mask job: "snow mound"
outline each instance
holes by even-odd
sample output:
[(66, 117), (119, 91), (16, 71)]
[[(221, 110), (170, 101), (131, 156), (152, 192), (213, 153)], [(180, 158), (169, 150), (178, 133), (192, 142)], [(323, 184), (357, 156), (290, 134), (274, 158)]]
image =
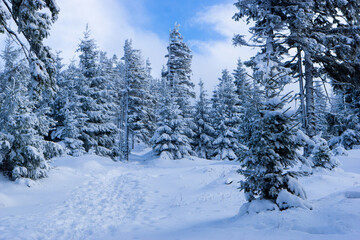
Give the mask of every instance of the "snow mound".
[(280, 209), (286, 209), (290, 208), (297, 207), (305, 209), (312, 209), (312, 206), (309, 204), (304, 200), (299, 197), (294, 195), (287, 191), (288, 190), (283, 189), (279, 194), (276, 200), (276, 202)]
[(238, 215), (241, 216), (247, 214), (256, 214), (261, 212), (270, 211), (279, 210), (278, 206), (276, 204), (269, 200), (259, 199), (257, 199), (250, 202), (244, 203), (241, 207)]
[(27, 178), (17, 178), (15, 182), (20, 185), (24, 185), (28, 187), (31, 187), (39, 184), (39, 182), (37, 182), (31, 179)]

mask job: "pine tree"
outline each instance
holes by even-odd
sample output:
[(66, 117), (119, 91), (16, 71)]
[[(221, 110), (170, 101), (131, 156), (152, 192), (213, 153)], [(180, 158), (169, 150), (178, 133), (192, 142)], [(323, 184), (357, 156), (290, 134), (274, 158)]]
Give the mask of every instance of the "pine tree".
[(160, 102), (160, 107), (157, 116), (158, 116), (157, 125), (154, 135), (151, 140), (155, 154), (159, 155), (163, 158), (168, 159), (180, 159), (184, 157), (189, 156), (192, 150), (191, 149), (190, 141), (184, 133), (185, 127), (184, 123), (183, 118), (180, 113), (181, 113), (173, 95), (170, 88), (164, 83), (162, 95)]
[(256, 102), (257, 92), (256, 86), (252, 86), (256, 83), (251, 84), (249, 80), (245, 69), (240, 59), (238, 59), (237, 66), (233, 73), (234, 78), (234, 82), (236, 89), (236, 93), (238, 101), (237, 106), (240, 112), (240, 119), (238, 139), (244, 144), (247, 142), (251, 133), (251, 129), (249, 127), (253, 119), (252, 115), (254, 114), (253, 108), (254, 110), (258, 104)]
[[(259, 106), (258, 118), (253, 123), (252, 132), (249, 138), (247, 153), (240, 157), (241, 165), (239, 172), (245, 176), (245, 180), (241, 182), (240, 190), (244, 190), (246, 199), (250, 202), (259, 199), (269, 200), (277, 204), (280, 209), (295, 207), (287, 200), (296, 198), (297, 206), (308, 207), (303, 201), (306, 197), (305, 193), (296, 180), (297, 173), (288, 170), (296, 165), (302, 158), (297, 151), (300, 145), (296, 138), (297, 131), (291, 117), (283, 108), (288, 99), (288, 94), (280, 100), (279, 96), (285, 85), (291, 81), (288, 68), (282, 62), (287, 49), (285, 38), (288, 25), (286, 21), (286, 12), (284, 7), (287, 3), (280, 1), (240, 0), (235, 5), (239, 10), (233, 17), (237, 21), (244, 17), (255, 22), (255, 27), (251, 27), (252, 38), (261, 51), (246, 64), (254, 70), (254, 78), (261, 83), (264, 93), (265, 102)], [(237, 36), (233, 39), (235, 44), (246, 45), (251, 45), (244, 41), (242, 36)]]
[(341, 89), (335, 89), (335, 96), (333, 100), (331, 112), (328, 116), (328, 132), (332, 137), (329, 142), (331, 147), (334, 148), (338, 147), (339, 145), (347, 149), (351, 149), (355, 145), (360, 145), (360, 107), (359, 90), (355, 88), (348, 86)]
[(210, 118), (211, 111), (210, 102), (207, 98), (207, 93), (204, 89), (204, 84), (201, 79), (199, 83), (200, 88), (200, 92), (199, 99), (196, 104), (195, 119), (196, 128), (195, 135), (194, 139), (195, 151), (198, 157), (204, 158), (206, 159), (210, 159), (212, 155), (212, 144), (215, 135), (215, 131), (211, 123), (211, 116)]
[(1, 82), (5, 88), (3, 88), (0, 97), (0, 121), (1, 157), (0, 165), (5, 174), (14, 180), (21, 177), (35, 179), (46, 177), (49, 169), (49, 164), (48, 160), (56, 154), (61, 154), (61, 148), (54, 143), (45, 141), (39, 127), (42, 123), (35, 108), (35, 104), (29, 96), (29, 91), (27, 87), (30, 81), (30, 77), (29, 70), (24, 61), (20, 59), (19, 50), (13, 48), (11, 41), (7, 40), (6, 46), (2, 56), (5, 63), (5, 67), (4, 71), (1, 75)]
[[(83, 127), (87, 118), (86, 114), (82, 112), (80, 100), (81, 96), (78, 94), (80, 85), (85, 79), (80, 70), (78, 69), (73, 61), (64, 72), (58, 71), (58, 77), (57, 77), (59, 88), (52, 107), (54, 114), (54, 118), (57, 122), (56, 129), (51, 134), (51, 138), (55, 141), (59, 141), (68, 150), (68, 154), (75, 156), (79, 156), (85, 153), (84, 143), (81, 139), (81, 130)], [(58, 66), (63, 65), (59, 63)]]
[(324, 92), (322, 82), (315, 82), (314, 88), (314, 92), (315, 112), (315, 117), (316, 123), (315, 121), (316, 132), (321, 134), (326, 137), (327, 131), (327, 120), (326, 120), (328, 115), (329, 109), (328, 110), (327, 98)]
[(115, 113), (111, 111), (111, 106), (113, 102), (112, 94), (107, 94), (110, 92), (108, 79), (104, 75), (99, 69), (99, 54), (94, 39), (90, 39), (90, 31), (87, 27), (78, 49), (80, 53), (80, 68), (84, 77), (83, 82), (80, 83), (79, 92), (82, 112), (86, 115), (86, 120), (83, 129), (80, 130), (82, 134), (80, 138), (84, 143), (84, 147), (87, 152), (93, 152), (98, 155), (114, 157), (115, 153), (114, 144), (117, 132), (117, 129), (115, 125)]
[(145, 142), (143, 143), (148, 143), (152, 135), (153, 135), (155, 118), (153, 114), (154, 100), (150, 93), (150, 82), (151, 80), (149, 71), (146, 67), (142, 59), (140, 50), (133, 49), (131, 40), (125, 40), (124, 55), (123, 59), (125, 63), (125, 71), (124, 82), (125, 88), (123, 96), (124, 100), (123, 109), (125, 122), (124, 125), (124, 148), (123, 153), (125, 159), (128, 159), (128, 154), (130, 151), (129, 142), (131, 139), (131, 148), (134, 148), (135, 140)]
[(313, 160), (314, 167), (319, 167), (326, 168), (330, 170), (334, 168), (338, 165), (338, 162), (333, 155), (328, 145), (327, 141), (319, 136), (317, 136), (313, 138), (315, 145), (312, 151), (311, 158), (312, 162)]
[[(261, 108), (259, 113), (260, 117), (254, 123), (253, 132), (248, 145), (249, 150), (241, 161), (241, 168), (239, 173), (244, 175), (245, 180), (241, 181), (240, 190), (244, 190), (246, 199), (250, 202), (257, 199), (264, 199), (269, 200), (277, 204), (280, 209), (285, 209), (291, 207), (291, 202), (286, 202), (286, 199), (282, 199), (282, 195), (294, 195), (302, 199), (306, 199), (306, 195), (303, 189), (296, 181), (296, 173), (286, 169), (294, 167), (298, 162), (302, 158), (296, 150), (300, 147), (296, 137), (296, 129), (293, 128), (293, 124), (290, 116), (282, 110), (286, 100), (277, 98), (278, 97), (268, 98)], [(299, 198), (298, 202), (303, 202)]]
[[(32, 0), (25, 0), (21, 1), (15, 0), (5, 1), (0, 10), (0, 34), (5, 32), (13, 37), (22, 49), (24, 54), (30, 65), (30, 73), (32, 77), (31, 85), (32, 91), (36, 98), (41, 98), (41, 91), (47, 88), (56, 89), (56, 84), (54, 80), (54, 75), (56, 74), (55, 63), (55, 56), (51, 53), (51, 49), (43, 43), (44, 39), (48, 37), (49, 35), (51, 24), (56, 21), (60, 10), (55, 1), (55, 0), (40, 1)], [(17, 27), (17, 31), (12, 30), (11, 26), (14, 22)], [(26, 40), (30, 47), (30, 49), (28, 50), (22, 39)], [(16, 32), (23, 35), (21, 39)]]
[[(188, 138), (191, 139), (194, 137), (196, 126), (193, 119), (194, 114), (193, 109), (191, 102), (195, 97), (194, 87), (195, 86), (191, 79), (192, 70), (191, 69), (191, 65), (192, 57), (190, 49), (185, 42), (179, 31), (179, 25), (175, 24), (174, 29), (170, 31), (169, 42), (169, 46), (167, 47), (168, 53), (165, 57), (169, 58), (168, 59), (167, 64), (167, 71), (163, 72), (163, 76), (166, 80), (169, 87), (173, 93), (176, 101), (179, 107), (180, 113), (184, 120), (184, 122), (187, 126), (185, 131)], [(196, 154), (193, 151), (192, 154)]]
[(216, 131), (216, 136), (217, 136), (213, 142), (213, 146), (214, 150), (213, 154), (213, 158), (221, 160), (233, 160), (237, 158), (236, 152), (240, 145), (239, 144), (237, 136), (238, 136), (238, 130), (240, 122), (240, 110), (238, 104), (238, 100), (234, 83), (233, 84), (233, 79), (227, 70), (223, 70), (222, 75), (220, 82), (215, 92), (213, 99), (213, 109), (215, 113), (214, 120), (214, 127)]

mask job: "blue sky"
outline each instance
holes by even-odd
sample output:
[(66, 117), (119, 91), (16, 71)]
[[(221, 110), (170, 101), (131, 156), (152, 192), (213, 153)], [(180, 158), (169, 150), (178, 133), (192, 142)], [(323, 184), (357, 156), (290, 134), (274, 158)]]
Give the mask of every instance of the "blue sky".
[(196, 84), (201, 77), (210, 92), (218, 82), (222, 69), (228, 68), (231, 72), (236, 66), (237, 59), (247, 60), (253, 55), (254, 50), (246, 48), (235, 48), (232, 44), (232, 38), (235, 33), (247, 34), (248, 28), (244, 22), (233, 22), (232, 17), (236, 11), (233, 4), (236, 0), (56, 0), (61, 10), (59, 18), (52, 28), (50, 37), (46, 42), (55, 50), (61, 50), (65, 63), (75, 56), (75, 52), (85, 29), (86, 24), (90, 25), (91, 35), (96, 41), (99, 49), (107, 52), (109, 56), (115, 54), (121, 57), (123, 53), (124, 40), (132, 38), (134, 47), (142, 51), (144, 59), (149, 58), (153, 68), (152, 75), (159, 78), (162, 66), (166, 64), (166, 48), (168, 44), (168, 33), (177, 21), (181, 26), (180, 31), (187, 43), (193, 51), (193, 80)]
[[(139, 0), (135, 1), (126, 1), (126, 6), (130, 12), (138, 12), (132, 19), (133, 23), (144, 28), (150, 29), (152, 31), (157, 33), (160, 37), (165, 38), (168, 36), (168, 30), (176, 22), (180, 23), (182, 34), (192, 39), (203, 40), (224, 38), (223, 36), (210, 28), (194, 23), (194, 19), (198, 13), (204, 11), (210, 7), (217, 4), (232, 4), (234, 0), (155, 0)], [(147, 16), (144, 22), (144, 15)]]

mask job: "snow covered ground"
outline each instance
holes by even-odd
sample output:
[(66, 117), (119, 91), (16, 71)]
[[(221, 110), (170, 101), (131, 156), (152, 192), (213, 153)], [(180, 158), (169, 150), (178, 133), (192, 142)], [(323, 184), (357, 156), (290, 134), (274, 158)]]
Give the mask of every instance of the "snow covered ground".
[(80, 157), (66, 157), (55, 159), (53, 163), (55, 167), (48, 178), (36, 182), (23, 180), (13, 183), (0, 176), (0, 239), (119, 239), (123, 240), (132, 239), (174, 240), (179, 239), (225, 239), (229, 240), (274, 239), (350, 239), (355, 240), (360, 239), (360, 150), (351, 150), (348, 157), (340, 157), (341, 167), (333, 172), (318, 170), (313, 176), (300, 178), (314, 210), (292, 209), (239, 216), (238, 212), (245, 200), (242, 193), (237, 190), (241, 176), (236, 173), (239, 163), (231, 162), (210, 161), (196, 158), (172, 161), (155, 158), (148, 149), (142, 149), (131, 155), (131, 160), (127, 163), (114, 162), (106, 158), (88, 155)]

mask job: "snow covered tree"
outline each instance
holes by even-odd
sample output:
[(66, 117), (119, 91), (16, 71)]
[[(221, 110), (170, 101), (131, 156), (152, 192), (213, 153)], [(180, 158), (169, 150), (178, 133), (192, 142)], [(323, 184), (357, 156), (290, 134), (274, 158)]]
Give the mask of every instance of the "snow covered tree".
[(200, 88), (200, 92), (199, 99), (196, 104), (195, 109), (195, 116), (194, 121), (196, 125), (196, 128), (194, 140), (195, 151), (198, 157), (204, 158), (206, 159), (210, 159), (212, 155), (212, 143), (214, 139), (215, 131), (211, 123), (211, 115), (210, 117), (211, 111), (210, 102), (207, 98), (207, 93), (204, 88), (204, 84), (201, 79), (199, 83)]
[(343, 85), (343, 89), (335, 89), (335, 95), (333, 99), (331, 113), (327, 116), (328, 124), (328, 131), (330, 136), (332, 136), (329, 142), (330, 146), (334, 148), (340, 145), (346, 149), (351, 149), (355, 145), (360, 145), (360, 107), (359, 90), (350, 86), (344, 87)]
[(114, 112), (110, 111), (113, 102), (112, 95), (110, 92), (108, 79), (102, 73), (99, 69), (99, 54), (94, 39), (90, 39), (90, 31), (87, 27), (78, 49), (80, 53), (80, 68), (84, 78), (79, 87), (79, 91), (81, 107), (82, 112), (86, 115), (86, 120), (82, 129), (80, 138), (84, 143), (84, 147), (87, 152), (93, 152), (98, 155), (105, 156), (115, 157), (114, 143), (115, 141), (117, 130), (115, 122)]
[[(58, 80), (59, 90), (56, 95), (54, 102), (52, 105), (52, 109), (54, 113), (54, 118), (57, 122), (56, 129), (51, 134), (52, 139), (55, 141), (59, 141), (60, 144), (64, 145), (70, 155), (75, 156), (79, 156), (85, 153), (84, 143), (81, 139), (81, 130), (83, 127), (87, 118), (86, 114), (82, 112), (80, 98), (82, 97), (78, 94), (80, 85), (85, 79), (79, 68), (78, 69), (73, 61), (64, 72), (58, 71), (58, 75), (57, 80)], [(61, 66), (60, 62), (58, 65)]]
[(194, 84), (191, 80), (191, 64), (192, 58), (191, 51), (187, 45), (184, 41), (183, 38), (179, 32), (179, 25), (175, 24), (174, 29), (170, 33), (169, 39), (168, 54), (165, 56), (168, 58), (167, 65), (167, 70), (164, 74), (167, 80), (169, 86), (171, 90), (174, 94), (174, 96), (180, 108), (181, 114), (183, 117), (187, 118), (192, 115), (192, 110), (190, 101), (195, 97)]
[(153, 98), (150, 93), (150, 82), (149, 73), (142, 59), (140, 50), (133, 49), (131, 40), (125, 40), (124, 55), (123, 59), (125, 64), (125, 73), (124, 80), (125, 84), (124, 97), (124, 103), (123, 107), (125, 115), (124, 116), (124, 138), (123, 140), (125, 149), (124, 150), (124, 157), (127, 161), (129, 151), (130, 153), (129, 141), (131, 141), (131, 148), (134, 148), (135, 140), (142, 141), (148, 144), (154, 130), (154, 118), (153, 111), (154, 105)]
[(241, 181), (240, 190), (244, 190), (246, 199), (250, 202), (257, 199), (269, 200), (277, 204), (280, 209), (285, 209), (293, 206), (283, 198), (283, 194), (299, 196), (298, 203), (307, 198), (305, 193), (301, 186), (297, 183), (296, 178), (297, 173), (287, 169), (294, 167), (302, 158), (297, 150), (300, 146), (296, 138), (296, 129), (294, 129), (292, 120), (290, 115), (282, 110), (287, 99), (281, 99), (277, 97), (268, 98), (259, 111), (260, 117), (254, 123), (253, 133), (248, 144), (249, 149), (245, 156), (241, 161), (241, 169), (239, 169), (239, 173), (245, 176), (245, 180)]
[(247, 142), (251, 133), (250, 126), (253, 120), (254, 115), (256, 114), (254, 111), (258, 105), (257, 101), (260, 101), (258, 93), (259, 93), (259, 89), (255, 86), (256, 84), (255, 82), (251, 83), (249, 79), (243, 64), (240, 59), (238, 59), (237, 66), (233, 73), (235, 88), (236, 86), (236, 93), (238, 101), (237, 106), (240, 112), (240, 121), (238, 138), (240, 142), (246, 145), (246, 141)]
[(227, 70), (223, 70), (219, 85), (218, 84), (217, 88), (214, 93), (213, 101), (214, 121), (214, 127), (216, 131), (216, 136), (217, 136), (213, 142), (213, 146), (214, 150), (213, 154), (213, 158), (223, 160), (233, 160), (237, 158), (236, 152), (239, 147), (238, 137), (238, 130), (241, 119), (240, 118), (240, 111), (234, 83), (233, 79)]
[(8, 40), (4, 51), (2, 57), (5, 63), (5, 67), (4, 71), (1, 75), (2, 90), (0, 94), (0, 136), (1, 146), (0, 165), (5, 174), (14, 180), (21, 177), (35, 179), (46, 177), (49, 169), (49, 164), (48, 160), (52, 157), (62, 153), (61, 147), (54, 143), (45, 141), (41, 130), (42, 120), (36, 111), (34, 102), (30, 96), (27, 87), (30, 81), (30, 77), (29, 70), (24, 61), (20, 59), (19, 50), (13, 48), (11, 41)]
[(241, 105), (245, 105), (241, 103), (243, 102), (246, 102), (249, 97), (249, 93), (251, 90), (251, 84), (249, 80), (245, 69), (241, 60), (242, 59), (238, 59), (237, 66), (233, 73), (235, 88), (236, 86), (236, 94), (237, 94)]
[[(287, 49), (285, 38), (287, 31), (286, 12), (283, 6), (288, 4), (282, 1), (240, 0), (234, 4), (239, 10), (233, 17), (237, 21), (246, 16), (248, 21), (253, 20), (256, 25), (250, 29), (255, 45), (261, 48), (260, 52), (245, 64), (252, 67), (255, 79), (262, 84), (265, 102), (260, 105), (257, 119), (253, 122), (252, 131), (247, 144), (248, 150), (240, 159), (242, 168), (238, 171), (246, 177), (241, 183), (240, 189), (244, 191), (246, 199), (250, 202), (254, 200), (269, 200), (276, 204), (281, 210), (294, 206), (292, 199), (296, 198), (299, 206), (304, 207), (308, 206), (303, 201), (306, 197), (305, 192), (296, 180), (297, 173), (287, 169), (296, 166), (299, 160), (304, 161), (297, 151), (301, 144), (296, 139), (297, 131), (294, 125), (292, 117), (283, 108), (289, 99), (287, 94), (282, 100), (279, 96), (285, 85), (291, 81), (289, 69), (282, 62)], [(253, 45), (246, 42), (242, 36), (237, 35), (234, 39), (234, 44), (247, 45)]]
[(338, 165), (338, 162), (333, 155), (333, 154), (328, 145), (327, 141), (319, 136), (313, 137), (313, 141), (315, 142), (315, 145), (312, 151), (312, 153), (310, 157), (313, 162), (314, 166), (315, 167), (319, 167), (326, 168), (330, 170), (334, 168)]
[[(59, 13), (59, 9), (54, 0), (39, 1), (37, 0), (24, 0), (22, 1), (14, 0), (3, 1), (4, 4), (0, 6), (0, 32), (3, 33), (5, 32), (12, 36), (21, 47), (25, 56), (30, 64), (30, 73), (32, 77), (31, 85), (36, 97), (40, 97), (40, 92), (46, 88), (56, 88), (56, 84), (53, 77), (56, 72), (55, 63), (55, 57), (51, 52), (49, 47), (43, 44), (43, 40), (49, 36), (51, 24), (56, 20)], [(17, 27), (17, 32), (23, 36), (20, 36), (15, 31), (11, 29), (11, 22), (15, 23)], [(29, 51), (27, 47), (22, 41), (23, 37), (26, 40), (30, 47)], [(50, 12), (51, 16), (46, 12)]]
[(175, 24), (174, 29), (170, 31), (169, 42), (169, 46), (167, 47), (168, 53), (165, 57), (168, 57), (167, 64), (167, 71), (163, 72), (163, 77), (166, 78), (167, 83), (172, 92), (179, 107), (180, 113), (184, 120), (184, 123), (187, 124), (186, 130), (186, 134), (190, 140), (194, 137), (194, 131), (196, 127), (193, 120), (193, 107), (190, 102), (195, 98), (194, 84), (191, 79), (192, 70), (191, 69), (191, 65), (192, 57), (190, 49), (185, 42), (179, 31), (179, 25)]
[(315, 113), (315, 117), (316, 123), (315, 121), (316, 132), (325, 136), (327, 135), (327, 118), (329, 110), (326, 96), (323, 89), (324, 88), (322, 82), (317, 81), (314, 85), (314, 97)]
[(184, 132), (186, 126), (182, 123), (184, 123), (183, 118), (180, 113), (181, 113), (173, 95), (170, 88), (164, 83), (163, 90), (163, 94), (160, 100), (160, 107), (158, 111), (157, 127), (155, 131), (154, 135), (151, 140), (155, 154), (159, 155), (163, 158), (168, 159), (179, 159), (184, 157), (189, 156), (192, 151), (190, 141)]

